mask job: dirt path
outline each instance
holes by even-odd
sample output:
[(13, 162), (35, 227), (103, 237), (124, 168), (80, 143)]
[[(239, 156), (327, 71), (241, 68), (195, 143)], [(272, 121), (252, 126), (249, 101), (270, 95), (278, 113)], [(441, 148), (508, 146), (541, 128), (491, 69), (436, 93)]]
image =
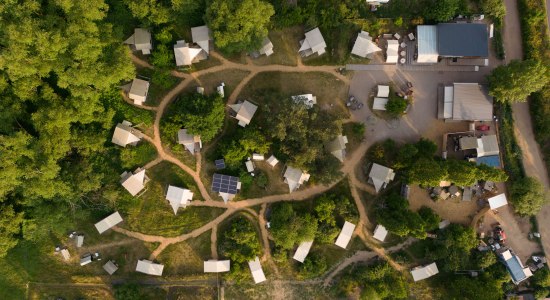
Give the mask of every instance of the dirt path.
[(211, 233), (211, 253), (212, 259), (218, 259), (217, 242), (218, 235), (217, 232), (218, 226), (213, 226)]

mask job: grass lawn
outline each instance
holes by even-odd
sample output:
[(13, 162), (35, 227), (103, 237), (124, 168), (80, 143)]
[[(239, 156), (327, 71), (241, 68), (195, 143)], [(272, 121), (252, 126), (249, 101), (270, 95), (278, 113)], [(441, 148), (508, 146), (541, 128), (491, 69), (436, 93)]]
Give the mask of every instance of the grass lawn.
[(231, 94), (236, 87), (250, 72), (242, 70), (234, 69), (229, 69), (218, 72), (213, 72), (202, 75), (198, 78), (199, 82), (205, 89), (205, 94), (211, 94), (215, 92), (217, 87), (221, 82), (225, 82), (224, 92), (226, 100)]
[(168, 185), (173, 185), (190, 189), (194, 194), (194, 201), (198, 201), (202, 200), (199, 191), (191, 177), (176, 166), (167, 162), (163, 162), (148, 171), (148, 176), (152, 179), (147, 185), (147, 190), (140, 198), (135, 198), (125, 210), (126, 214), (124, 226), (129, 229), (144, 233), (157, 235), (170, 236), (175, 236), (189, 232), (200, 227), (223, 212), (223, 209), (204, 207), (189, 207), (185, 209), (180, 208), (177, 216), (173, 215), (173, 210), (165, 199), (164, 195)]
[(182, 242), (168, 246), (157, 259), (166, 266), (163, 274), (168, 275), (188, 275), (203, 274), (203, 261), (210, 259), (211, 257), (210, 241), (211, 231), (207, 231), (198, 237)]
[[(218, 295), (218, 289), (214, 286), (194, 286), (192, 287), (173, 287), (169, 289), (168, 295), (166, 299), (204, 300), (211, 299), (217, 299)], [(159, 298), (151, 298), (154, 299), (161, 299)]]
[(273, 30), (269, 32), (269, 38), (273, 44), (273, 49), (274, 53), (268, 57), (264, 55), (251, 61), (256, 65), (269, 65), (276, 64), (281, 65), (296, 66), (299, 55), (298, 51), (299, 49), (299, 42), (304, 36), (304, 32), (302, 26), (295, 26), (277, 30)]
[(30, 285), (29, 290), (28, 299), (36, 300), (41, 299), (102, 299), (106, 300), (110, 299), (114, 299), (113, 293), (107, 284), (104, 288), (96, 287), (76, 287), (78, 286), (70, 287), (67, 286), (63, 287), (59, 287), (43, 286), (32, 284), (34, 285)]
[(121, 167), (128, 170), (134, 170), (139, 167), (142, 167), (149, 162), (153, 160), (157, 157), (157, 153), (156, 149), (153, 145), (146, 141), (142, 140), (136, 147), (130, 146), (120, 149), (121, 153), (120, 155), (121, 159)]
[(194, 64), (189, 67), (185, 68), (179, 68), (180, 70), (181, 71), (189, 73), (195, 72), (206, 69), (214, 67), (222, 64), (222, 62), (218, 59), (210, 55), (207, 59)]

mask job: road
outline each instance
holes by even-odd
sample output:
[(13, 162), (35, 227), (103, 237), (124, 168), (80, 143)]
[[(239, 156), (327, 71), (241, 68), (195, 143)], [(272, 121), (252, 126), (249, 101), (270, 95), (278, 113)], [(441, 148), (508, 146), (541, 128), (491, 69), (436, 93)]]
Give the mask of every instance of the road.
[[(534, 137), (533, 129), (528, 102), (513, 104), (513, 115), (515, 122), (515, 126), (514, 130), (519, 144), (522, 150), (523, 164), (527, 175), (538, 179), (544, 185), (546, 190), (550, 189), (548, 175), (540, 148)], [(506, 51), (506, 62), (515, 59), (523, 59), (521, 32), (519, 13), (516, 0), (505, 0), (507, 13), (505, 17), (504, 38), (504, 44)], [(545, 253), (550, 253), (550, 204), (546, 204), (537, 216), (539, 231), (541, 232), (543, 249)], [(547, 13), (550, 1), (547, 0)]]

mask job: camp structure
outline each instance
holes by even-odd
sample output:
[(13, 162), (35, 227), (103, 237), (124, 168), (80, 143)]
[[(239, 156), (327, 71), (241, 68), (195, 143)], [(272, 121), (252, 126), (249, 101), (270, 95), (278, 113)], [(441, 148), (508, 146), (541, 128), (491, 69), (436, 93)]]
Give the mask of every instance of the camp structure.
[(207, 260), (209, 261), (204, 261), (204, 273), (214, 273), (229, 272), (230, 270), (230, 260)]
[(505, 266), (511, 276), (513, 283), (517, 285), (533, 275), (529, 267), (524, 267), (519, 257), (513, 253), (510, 249), (508, 249), (497, 255)]
[(180, 40), (176, 42), (173, 48), (176, 64), (176, 66), (189, 66), (207, 58), (206, 52), (202, 49), (198, 47), (195, 47), (185, 42), (185, 40)]
[(153, 263), (153, 262), (148, 260), (142, 259), (143, 260), (138, 260), (136, 267), (136, 271), (139, 272), (150, 275), (159, 276), (161, 276), (163, 271), (164, 265), (160, 264)]
[(313, 243), (313, 241), (307, 241), (300, 243), (300, 244), (296, 250), (295, 255), (294, 253), (293, 259), (302, 263), (303, 263), (309, 252)]
[(399, 56), (398, 53), (399, 45), (399, 41), (397, 40), (387, 40), (386, 53), (386, 63), (392, 64), (396, 64), (398, 61)]
[(142, 51), (142, 54), (147, 55), (151, 53), (152, 47), (152, 43), (151, 34), (148, 30), (141, 28), (134, 28), (134, 34), (127, 39), (124, 43), (130, 45), (134, 51)]
[(121, 179), (120, 182), (125, 189), (133, 196), (135, 196), (141, 191), (145, 188), (145, 184), (148, 179), (145, 173), (145, 169), (138, 168), (133, 173), (126, 171), (120, 175)]
[(238, 120), (238, 125), (242, 127), (244, 127), (250, 123), (258, 107), (252, 103), (246, 100), (244, 102), (240, 102), (236, 104), (230, 105), (229, 106), (232, 110), (235, 113), (230, 116)]
[(122, 222), (123, 220), (119, 213), (115, 212), (102, 220), (95, 224), (96, 229), (98, 230), (99, 234), (101, 234), (116, 225)]
[(347, 136), (344, 136), (340, 135), (325, 145), (325, 149), (338, 159), (341, 162), (343, 162), (345, 158), (346, 154), (346, 145), (348, 142)]
[(77, 234), (76, 241), (76, 247), (80, 248), (81, 247), (82, 247), (84, 239), (84, 235), (80, 234), (78, 236)]
[(393, 180), (395, 176), (395, 174), (393, 170), (384, 166), (374, 163), (373, 163), (370, 171), (369, 176), (368, 182), (374, 185), (375, 189), (377, 193)]
[(368, 32), (362, 31), (358, 35), (355, 42), (353, 47), (351, 53), (360, 57), (366, 58), (377, 52), (382, 51), (382, 49), (372, 41), (372, 37), (370, 36)]
[(439, 273), (436, 263), (435, 262), (428, 265), (422, 266), (417, 267), (411, 270), (411, 274), (415, 282), (418, 281), (426, 279)]
[(109, 260), (105, 265), (104, 263), (103, 268), (109, 275), (113, 275), (118, 269), (118, 266), (111, 260)]
[(132, 127), (132, 123), (127, 121), (123, 121), (122, 123), (117, 124), (114, 131), (112, 139), (112, 143), (126, 148), (126, 145), (130, 145), (134, 146), (144, 137), (143, 133), (136, 129)]
[(210, 48), (210, 40), (212, 40), (211, 35), (209, 28), (205, 25), (202, 26), (194, 27), (191, 28), (192, 39), (193, 43), (195, 43), (199, 45), (201, 49), (202, 49), (207, 53), (205, 54), (209, 54)]
[(245, 166), (246, 168), (248, 173), (253, 173), (255, 169), (255, 165), (252, 160), (248, 160), (245, 162)]
[(142, 79), (136, 78), (132, 82), (128, 96), (131, 100), (133, 100), (135, 105), (142, 105), (146, 101), (150, 84), (148, 81)]
[(298, 169), (294, 168), (290, 166), (287, 166), (283, 176), (284, 178), (284, 182), (288, 184), (289, 188), (289, 192), (291, 193), (298, 189), (303, 183), (308, 181), (310, 177), (310, 175)]
[(498, 195), (487, 199), (490, 209), (494, 209), (493, 210), (506, 205), (508, 204), (506, 196), (504, 193)]
[(312, 108), (316, 103), (317, 105), (317, 97), (312, 94), (301, 94), (303, 95), (299, 95), (291, 96), (291, 99), (297, 104), (301, 104), (305, 105), (308, 109)]
[(185, 208), (189, 203), (192, 200), (193, 194), (190, 190), (170, 185), (169, 184), (166, 196), (166, 200), (168, 200), (172, 209), (173, 207), (174, 214), (177, 214), (178, 209), (181, 207)]
[(212, 184), (211, 188), (213, 192), (217, 192), (221, 196), (225, 203), (234, 198), (239, 191), (241, 187), (241, 183), (238, 177), (214, 173), (213, 176)]
[(387, 98), (389, 97), (390, 89), (388, 85), (378, 85), (377, 88), (377, 96), (375, 97)]
[(261, 161), (265, 160), (265, 156), (262, 154), (257, 153), (253, 153), (252, 156), (252, 160), (257, 161)]
[(389, 100), (388, 98), (383, 98), (375, 97), (374, 99), (373, 106), (373, 110), (380, 110), (384, 111), (386, 110), (386, 106)]
[(261, 265), (258, 257), (255, 257), (255, 260), (251, 261), (248, 262), (249, 267), (254, 281), (256, 284), (266, 281), (266, 278)]
[(379, 224), (378, 224), (375, 229), (373, 234), (373, 238), (380, 241), (380, 242), (384, 242), (384, 241), (387, 236), (388, 232), (386, 228), (383, 225)]
[(277, 158), (273, 155), (271, 155), (266, 161), (271, 167), (275, 167), (278, 163), (279, 162)]
[(83, 266), (88, 264), (92, 262), (92, 255), (90, 254), (88, 254), (84, 256), (80, 259), (80, 265)]
[(272, 42), (270, 41), (268, 37), (267, 37), (262, 41), (262, 45), (261, 47), (258, 51), (260, 55), (264, 55), (269, 56), (273, 54), (274, 53), (273, 48), (274, 47)]
[(335, 246), (336, 245), (344, 249), (346, 249), (346, 248), (350, 241), (356, 226), (356, 225), (347, 221), (345, 221), (344, 225), (340, 233), (335, 242)]
[(418, 48), (417, 63), (437, 63), (439, 56), (437, 49), (437, 26), (429, 25), (418, 25), (417, 28), (417, 42)]
[(455, 83), (452, 85), (440, 86), (438, 94), (438, 118), (447, 121), (491, 121), (493, 118), (493, 99), (488, 94), (488, 89), (477, 83)]
[(200, 151), (201, 148), (202, 150), (202, 142), (200, 136), (196, 135), (189, 134), (187, 130), (188, 129), (180, 129), (177, 134), (178, 138), (178, 143), (184, 146), (187, 151), (194, 155), (195, 153)]
[(65, 261), (66, 261), (70, 260), (70, 256), (71, 257), (69, 252), (68, 249), (63, 249), (60, 251), (62, 256)]
[(315, 52), (319, 55), (325, 54), (327, 46), (321, 33), (318, 27), (312, 30), (305, 33), (305, 39), (300, 41), (300, 46), (299, 52), (302, 57), (307, 57), (313, 55)]

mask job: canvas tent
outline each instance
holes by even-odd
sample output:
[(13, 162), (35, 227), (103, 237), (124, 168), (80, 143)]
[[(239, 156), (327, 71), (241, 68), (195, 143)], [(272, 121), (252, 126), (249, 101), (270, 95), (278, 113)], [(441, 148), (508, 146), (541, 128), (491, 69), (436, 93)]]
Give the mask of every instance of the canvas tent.
[(345, 221), (344, 225), (340, 233), (335, 242), (335, 245), (345, 249), (349, 243), (351, 239), (356, 226), (356, 225), (347, 221)]
[(504, 206), (508, 204), (506, 196), (504, 193), (498, 195), (487, 199), (490, 207), (492, 209), (496, 209), (500, 207)]
[(163, 271), (164, 265), (160, 264), (153, 263), (153, 262), (148, 260), (142, 259), (143, 260), (138, 260), (136, 268), (136, 271), (139, 272), (150, 275), (161, 276)]
[(375, 97), (388, 98), (389, 96), (390, 91), (389, 86), (385, 85), (378, 85), (377, 88), (377, 96)]
[(134, 30), (134, 34), (127, 39), (124, 43), (127, 44), (131, 45), (135, 50), (142, 51), (142, 54), (147, 55), (151, 53), (152, 47), (152, 43), (151, 34), (148, 30), (141, 28), (135, 28)]
[(455, 83), (451, 86), (445, 86), (443, 95), (440, 95), (439, 104), (439, 118), (451, 121), (491, 121), (493, 117), (493, 100), (488, 94), (487, 90), (477, 83)]
[(273, 155), (271, 155), (266, 161), (271, 167), (275, 167), (278, 163), (279, 162), (277, 158)]
[(137, 78), (135, 78), (132, 83), (131, 86), (130, 90), (128, 94), (128, 97), (134, 101), (134, 104), (139, 105), (143, 105), (143, 102), (145, 102), (147, 97), (148, 91), (150, 84), (148, 81)]
[(80, 259), (80, 265), (83, 266), (88, 264), (92, 262), (92, 256), (89, 254), (84, 256)]
[(247, 170), (247, 172), (252, 173), (254, 171), (255, 167), (252, 161), (251, 160), (247, 160), (245, 163), (245, 166)]
[(258, 161), (262, 161), (266, 159), (265, 158), (263, 154), (253, 153), (252, 156), (252, 160)]
[(181, 207), (186, 207), (192, 199), (194, 193), (189, 190), (169, 185), (166, 195), (166, 200), (168, 200), (172, 208), (173, 208), (174, 214), (177, 214), (178, 209)]
[(435, 262), (428, 265), (420, 267), (414, 268), (411, 272), (414, 282), (426, 279), (439, 273), (436, 263)]
[(313, 107), (313, 105), (317, 104), (316, 98), (317, 97), (312, 94), (304, 94), (300, 95), (296, 95), (291, 97), (291, 98), (296, 104), (300, 104), (300, 103), (306, 106), (308, 109)]
[(203, 49), (191, 46), (183, 40), (178, 40), (173, 48), (176, 64), (178, 66), (189, 66), (194, 63), (198, 62), (207, 58), (205, 54), (203, 53)]
[(98, 230), (99, 234), (101, 234), (116, 225), (122, 222), (123, 220), (119, 213), (115, 212), (102, 220), (95, 224), (96, 229)]
[(273, 45), (271, 41), (267, 37), (262, 41), (262, 45), (261, 47), (258, 51), (260, 55), (264, 55), (269, 56), (273, 54), (274, 53), (273, 49)]
[(394, 179), (395, 175), (393, 170), (384, 166), (374, 163), (373, 162), (369, 176), (369, 183), (374, 184), (376, 192), (378, 192), (385, 187), (388, 183)]
[(70, 260), (70, 256), (71, 257), (69, 252), (68, 249), (63, 249), (59, 252), (61, 252), (61, 254), (65, 261), (66, 261)]
[(252, 274), (253, 279), (256, 284), (259, 283), (266, 281), (266, 278), (262, 268), (258, 257), (255, 257), (255, 260), (251, 261), (248, 262), (249, 267)]
[(84, 235), (79, 234), (78, 236), (77, 234), (76, 241), (76, 247), (80, 248), (81, 247), (83, 246), (84, 236)]
[(354, 45), (351, 52), (352, 54), (365, 58), (370, 55), (376, 52), (382, 51), (383, 50), (377, 46), (373, 41), (372, 43), (372, 37), (370, 37), (368, 32), (362, 31), (358, 34), (358, 35)]
[(340, 136), (326, 144), (325, 147), (327, 150), (329, 152), (339, 160), (343, 163), (346, 153), (346, 145), (348, 142), (347, 136), (338, 135)]
[(123, 123), (118, 123), (113, 134), (112, 141), (115, 144), (124, 147), (127, 145), (131, 145), (135, 146), (143, 137), (143, 133), (136, 129), (132, 127), (132, 123), (126, 121), (121, 122)]
[(386, 63), (390, 63), (395, 64), (398, 62), (399, 55), (398, 54), (399, 44), (398, 40), (387, 40), (386, 57)]
[(382, 242), (384, 242), (385, 239), (388, 233), (387, 229), (382, 225), (380, 224), (378, 224), (375, 229), (374, 231), (373, 238), (378, 240)]
[(439, 55), (437, 48), (437, 25), (418, 25), (417, 28), (417, 40), (418, 50), (417, 63), (437, 63)]
[(499, 254), (499, 257), (506, 267), (506, 268), (511, 276), (513, 283), (517, 285), (526, 279), (533, 275), (531, 271), (528, 267), (524, 267), (519, 257), (511, 252), (508, 248), (507, 250)]
[(104, 263), (103, 268), (109, 275), (113, 275), (118, 269), (118, 266), (111, 260), (109, 260), (105, 265)]
[(192, 38), (193, 42), (199, 45), (206, 53), (207, 54), (209, 54), (209, 43), (211, 39), (212, 41), (211, 34), (209, 28), (205, 25), (201, 26), (191, 28)]
[(186, 129), (180, 129), (178, 132), (178, 143), (184, 146), (186, 150), (187, 150), (192, 154), (194, 154), (202, 149), (202, 142), (200, 136), (196, 135), (189, 134)]
[(212, 273), (229, 272), (230, 270), (230, 260), (221, 260), (223, 261), (215, 260), (207, 260), (209, 261), (204, 261), (204, 272), (207, 273)]
[(246, 100), (244, 102), (236, 103), (238, 104), (229, 105), (229, 106), (235, 113), (235, 114), (234, 118), (238, 120), (238, 125), (242, 127), (244, 127), (250, 123), (258, 107), (250, 102)]
[(305, 39), (299, 42), (301, 46), (299, 52), (302, 57), (306, 57), (316, 53), (319, 55), (325, 54), (327, 46), (321, 33), (318, 27), (314, 29), (305, 33)]
[(308, 181), (310, 177), (310, 175), (298, 169), (296, 169), (288, 165), (283, 176), (285, 178), (284, 182), (288, 184), (289, 188), (289, 192), (291, 193), (299, 188), (303, 183)]
[(387, 98), (381, 98), (375, 97), (374, 100), (373, 105), (373, 109), (376, 110), (381, 110), (385, 111), (386, 109), (386, 104), (388, 103), (389, 99)]
[(309, 252), (311, 248), (313, 241), (308, 241), (306, 242), (302, 242), (298, 247), (293, 257), (293, 259), (303, 263)]
[(145, 169), (138, 168), (134, 173), (129, 172), (125, 171), (121, 176), (121, 183), (124, 188), (133, 196), (135, 196), (141, 191), (145, 188), (145, 183), (147, 179), (145, 172)]

